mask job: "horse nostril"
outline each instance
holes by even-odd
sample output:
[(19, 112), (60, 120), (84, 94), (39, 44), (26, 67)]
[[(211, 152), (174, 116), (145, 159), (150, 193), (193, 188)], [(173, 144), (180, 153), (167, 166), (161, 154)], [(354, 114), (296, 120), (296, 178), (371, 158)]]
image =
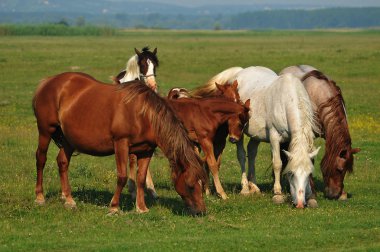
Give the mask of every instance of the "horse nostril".
[(237, 143), (238, 141), (239, 140), (233, 137), (230, 137), (229, 140), (231, 143)]

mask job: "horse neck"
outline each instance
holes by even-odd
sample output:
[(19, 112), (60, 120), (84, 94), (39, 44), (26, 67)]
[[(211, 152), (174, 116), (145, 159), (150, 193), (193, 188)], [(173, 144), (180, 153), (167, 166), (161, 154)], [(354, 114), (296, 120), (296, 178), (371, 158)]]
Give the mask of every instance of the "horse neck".
[(140, 68), (138, 64), (138, 57), (139, 56), (135, 55), (128, 60), (126, 68), (126, 73), (123, 79), (122, 78), (123, 82), (131, 81), (136, 79), (140, 79)]
[(302, 168), (306, 172), (312, 172), (313, 167), (310, 159), (309, 154), (313, 148), (313, 138), (309, 131), (302, 130), (292, 135), (291, 140), (289, 146), (289, 152), (291, 153), (291, 157), (286, 168), (285, 168), (284, 172), (293, 172), (297, 169)]
[(215, 97), (207, 100), (208, 101), (210, 101), (211, 105), (211, 111), (214, 115), (218, 115), (219, 123), (222, 124), (226, 122), (230, 117), (240, 112), (241, 112), (241, 105), (222, 97)]
[(351, 147), (351, 139), (349, 131), (348, 124), (343, 101), (341, 95), (337, 95), (328, 100), (327, 102), (319, 106), (318, 112), (320, 119), (324, 135), (325, 140), (325, 154), (322, 160), (321, 165), (322, 170), (326, 170), (333, 166), (337, 158), (342, 150), (349, 150)]

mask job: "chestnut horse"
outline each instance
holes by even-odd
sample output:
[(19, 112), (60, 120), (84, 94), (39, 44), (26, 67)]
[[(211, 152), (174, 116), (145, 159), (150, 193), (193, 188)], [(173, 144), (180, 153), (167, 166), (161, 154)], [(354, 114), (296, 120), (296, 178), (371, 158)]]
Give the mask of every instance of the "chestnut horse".
[[(189, 138), (200, 146), (204, 153), (204, 158), (212, 174), (217, 194), (224, 199), (227, 199), (227, 195), (224, 191), (219, 178), (219, 169), (221, 161), (221, 155), (224, 149), (226, 142), (226, 137), (229, 135), (230, 142), (236, 143), (241, 138), (243, 129), (249, 118), (249, 113), (250, 99), (244, 105), (238, 104), (223, 97), (212, 97), (214, 98), (192, 99), (186, 98), (175, 100), (167, 99), (169, 105), (173, 110), (178, 118), (184, 125), (188, 132)], [(133, 195), (133, 183), (135, 171), (134, 165), (130, 165), (131, 192)], [(147, 184), (153, 184), (152, 180), (147, 180)], [(209, 193), (207, 186), (206, 193)]]
[(325, 153), (321, 162), (321, 166), (325, 187), (325, 197), (332, 199), (344, 199), (348, 196), (344, 191), (344, 180), (346, 172), (353, 172), (353, 155), (359, 152), (360, 148), (351, 148), (351, 139), (348, 126), (345, 104), (340, 88), (336, 83), (314, 67), (306, 65), (291, 66), (282, 70), (280, 74), (291, 73), (297, 76), (303, 83), (313, 103), (313, 109), (318, 119), (321, 135), (325, 140)]
[(126, 69), (118, 74), (114, 80), (117, 83), (123, 83), (134, 80), (139, 79), (137, 80), (142, 80), (152, 89), (157, 93), (157, 84), (155, 79), (156, 73), (156, 69), (159, 65), (159, 61), (157, 57), (157, 48), (154, 49), (153, 52), (150, 52), (148, 47), (144, 47), (141, 52), (135, 48), (135, 54), (128, 60), (127, 64)]
[(138, 212), (147, 212), (144, 196), (144, 187), (148, 165), (156, 145), (160, 147), (168, 159), (172, 170), (172, 177), (176, 190), (190, 209), (192, 214), (205, 213), (205, 204), (203, 199), (201, 182), (206, 183), (206, 175), (203, 169), (201, 160), (194, 150), (194, 146), (185, 129), (166, 102), (141, 81), (133, 81), (126, 85), (109, 85), (99, 82), (87, 74), (67, 72), (48, 78), (41, 82), (33, 98), (33, 107), (37, 122), (39, 136), (38, 147), (36, 153), (37, 179), (36, 186), (36, 201), (39, 205), (45, 202), (43, 193), (43, 171), (46, 161), (46, 156), (51, 138), (60, 149), (57, 158), (62, 190), (62, 196), (67, 207), (75, 207), (76, 204), (72, 197), (68, 177), (69, 162), (74, 151), (96, 156), (103, 156), (115, 154), (117, 170), (117, 187), (110, 204), (110, 213), (116, 213), (119, 208), (119, 200), (121, 192), (127, 181), (127, 168), (128, 154), (137, 154), (138, 164), (136, 208)]

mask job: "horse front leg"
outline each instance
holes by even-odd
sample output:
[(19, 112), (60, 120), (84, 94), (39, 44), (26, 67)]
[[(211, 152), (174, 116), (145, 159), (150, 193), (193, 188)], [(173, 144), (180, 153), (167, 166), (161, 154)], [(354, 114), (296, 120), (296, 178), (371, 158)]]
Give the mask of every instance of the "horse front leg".
[(255, 168), (255, 160), (257, 155), (259, 143), (261, 142), (255, 140), (251, 138), (247, 146), (248, 156), (248, 169), (249, 167), (248, 174), (248, 179), (249, 193), (260, 193), (260, 190), (258, 186), (257, 187)]
[(150, 160), (153, 153), (152, 151), (149, 155), (146, 155), (142, 157), (138, 157), (137, 163), (138, 162), (137, 181), (137, 185), (136, 206), (136, 211), (139, 213), (144, 213), (149, 211), (149, 210), (146, 206), (144, 196), (144, 189), (146, 181), (147, 172)]
[(227, 199), (228, 197), (226, 193), (225, 193), (220, 181), (219, 177), (219, 173), (217, 161), (216, 161), (214, 153), (213, 146), (212, 142), (208, 139), (201, 139), (200, 144), (202, 149), (205, 154), (206, 161), (209, 168), (213, 176), (214, 184), (218, 195), (223, 199)]
[(280, 182), (281, 173), (282, 167), (282, 163), (280, 155), (280, 147), (279, 136), (277, 132), (271, 131), (270, 134), (270, 140), (272, 155), (272, 162), (274, 174), (274, 180), (275, 178), (273, 190), (275, 195), (273, 197), (273, 202), (279, 204), (284, 203), (284, 198), (282, 194), (282, 188)]
[(61, 200), (65, 201), (64, 206), (67, 208), (76, 208), (76, 204), (71, 194), (71, 189), (68, 178), (68, 169), (72, 154), (74, 150), (70, 147), (66, 145), (65, 146), (64, 148), (60, 148), (60, 150), (57, 156), (57, 165), (58, 163), (60, 177), (61, 187), (62, 192), (61, 193)]
[(121, 139), (114, 142), (114, 147), (116, 164), (117, 168), (117, 186), (114, 195), (111, 200), (109, 214), (115, 214), (119, 212), (119, 202), (121, 193), (127, 181), (127, 171), (126, 166), (127, 166), (129, 150), (128, 141), (125, 139)]
[[(137, 160), (137, 156), (133, 154), (129, 154), (129, 173), (128, 180), (127, 184), (129, 193), (130, 193), (133, 200), (137, 199), (136, 198), (136, 174)], [(148, 192), (154, 199), (158, 199), (159, 197), (155, 189), (152, 177), (150, 171), (149, 167), (147, 171), (146, 182), (146, 187)]]

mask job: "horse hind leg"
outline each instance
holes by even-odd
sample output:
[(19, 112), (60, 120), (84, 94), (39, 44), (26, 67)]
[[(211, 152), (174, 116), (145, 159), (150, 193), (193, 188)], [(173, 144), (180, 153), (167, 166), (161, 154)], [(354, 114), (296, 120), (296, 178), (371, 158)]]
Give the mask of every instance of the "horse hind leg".
[(254, 140), (251, 138), (249, 142), (247, 147), (248, 155), (248, 165), (249, 169), (248, 174), (248, 181), (249, 193), (260, 193), (260, 190), (258, 186), (257, 185), (256, 178), (255, 165), (255, 161), (257, 154), (258, 150), (259, 142)]
[(61, 199), (66, 202), (64, 204), (65, 208), (67, 208), (71, 209), (76, 208), (76, 204), (71, 194), (71, 189), (68, 178), (68, 170), (71, 157), (74, 150), (66, 144), (64, 148), (60, 148), (60, 150), (57, 156), (57, 162), (59, 170), (61, 186), (62, 191), (61, 195)]
[(248, 178), (247, 177), (245, 165), (246, 161), (246, 152), (244, 148), (244, 136), (243, 135), (237, 143), (236, 142), (237, 153), (236, 151), (238, 161), (240, 165), (241, 169), (242, 178), (241, 179), (241, 183), (242, 189), (240, 193), (240, 194), (247, 195), (249, 194)]
[(51, 139), (51, 137), (49, 133), (42, 133), (40, 130), (39, 135), (38, 146), (36, 152), (36, 165), (37, 175), (35, 191), (36, 197), (35, 202), (39, 205), (43, 205), (45, 202), (45, 198), (43, 192), (43, 172), (47, 159), (47, 153), (48, 149)]

